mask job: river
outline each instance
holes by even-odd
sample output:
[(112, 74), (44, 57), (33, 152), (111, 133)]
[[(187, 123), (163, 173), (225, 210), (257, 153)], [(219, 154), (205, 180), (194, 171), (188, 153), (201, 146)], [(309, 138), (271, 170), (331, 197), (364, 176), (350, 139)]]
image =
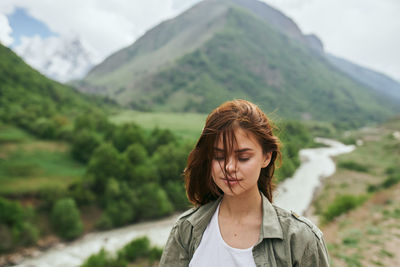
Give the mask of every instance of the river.
[[(175, 215), (158, 221), (141, 223), (109, 231), (90, 233), (79, 239), (73, 242), (59, 245), (44, 252), (39, 252), (36, 257), (24, 259), (18, 266), (25, 267), (56, 267), (77, 266), (81, 265), (86, 258), (97, 252), (102, 248), (113, 253), (121, 248), (133, 239), (142, 236), (148, 236), (152, 243), (161, 247), (165, 244), (170, 230), (178, 215)], [(287, 179), (280, 184), (275, 194), (275, 204), (288, 210), (293, 210), (299, 214), (303, 214), (310, 204), (312, 200), (315, 189), (321, 184), (321, 179), (332, 175), (335, 171), (335, 165), (331, 157), (350, 152), (354, 150), (355, 146), (347, 146), (339, 142), (333, 140), (321, 138), (316, 138), (316, 142), (324, 144), (329, 147), (306, 149), (300, 150), (301, 165), (296, 171), (292, 178)]]

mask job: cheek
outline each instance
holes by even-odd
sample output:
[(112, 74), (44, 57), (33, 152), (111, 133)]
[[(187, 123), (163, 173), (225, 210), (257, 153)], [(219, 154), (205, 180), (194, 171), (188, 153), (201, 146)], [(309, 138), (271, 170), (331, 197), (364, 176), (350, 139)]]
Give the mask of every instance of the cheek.
[(262, 166), (261, 162), (255, 159), (254, 160), (250, 160), (250, 161), (241, 165), (240, 170), (244, 174), (251, 176), (256, 176), (258, 177), (261, 170)]
[(218, 176), (218, 174), (221, 170), (221, 168), (218, 162), (214, 160), (213, 160), (211, 164), (212, 169), (211, 170), (212, 178), (215, 179), (214, 177)]

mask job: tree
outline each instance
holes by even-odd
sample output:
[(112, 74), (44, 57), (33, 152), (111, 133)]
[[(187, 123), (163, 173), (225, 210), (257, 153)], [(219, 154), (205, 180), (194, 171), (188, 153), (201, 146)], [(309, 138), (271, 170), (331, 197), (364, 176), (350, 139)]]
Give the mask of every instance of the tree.
[(97, 194), (103, 194), (107, 183), (107, 180), (112, 177), (118, 180), (120, 180), (122, 176), (123, 166), (123, 162), (121, 156), (118, 152), (114, 147), (114, 146), (108, 143), (104, 143), (97, 148), (93, 153), (88, 165), (87, 174), (93, 177), (93, 188)]
[(71, 152), (73, 157), (77, 160), (83, 163), (87, 163), (89, 160), (93, 152), (100, 144), (100, 139), (98, 135), (93, 132), (91, 132), (87, 130), (83, 130), (79, 132), (78, 132), (74, 138), (72, 144), (72, 148)]
[(51, 221), (54, 229), (58, 235), (67, 240), (71, 240), (77, 237), (82, 233), (83, 227), (80, 217), (80, 214), (74, 200), (70, 198), (64, 198), (59, 200), (54, 204), (51, 215)]
[(149, 154), (153, 154), (155, 152), (157, 148), (163, 145), (165, 145), (176, 142), (176, 138), (175, 136), (170, 130), (166, 129), (160, 129), (156, 127), (151, 133), (147, 146)]
[(138, 208), (141, 219), (150, 219), (160, 217), (169, 214), (173, 211), (173, 207), (167, 196), (166, 192), (156, 183), (149, 183), (144, 185), (137, 190), (138, 194)]
[(145, 139), (143, 130), (138, 126), (135, 124), (126, 124), (119, 127), (113, 131), (112, 142), (117, 149), (121, 152), (125, 151), (127, 147), (128, 147), (132, 144), (137, 143), (143, 144)]
[(142, 144), (136, 143), (131, 145), (126, 149), (125, 153), (130, 164), (134, 165), (138, 165), (144, 163), (148, 159), (148, 155), (146, 150)]
[(182, 175), (184, 168), (186, 164), (187, 156), (188, 155), (186, 147), (177, 145), (172, 143), (173, 144), (163, 145), (157, 149), (153, 156), (153, 163), (157, 166), (159, 175), (161, 182), (164, 186), (168, 181), (182, 181)]

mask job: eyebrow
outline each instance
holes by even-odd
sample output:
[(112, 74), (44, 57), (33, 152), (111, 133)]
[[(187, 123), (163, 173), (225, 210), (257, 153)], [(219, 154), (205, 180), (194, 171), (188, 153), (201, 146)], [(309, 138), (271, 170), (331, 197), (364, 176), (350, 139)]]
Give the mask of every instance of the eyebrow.
[[(253, 151), (253, 149), (249, 148), (244, 148), (242, 149), (236, 150), (233, 152), (240, 153), (241, 153), (249, 151)], [(215, 150), (218, 152), (224, 152), (224, 149), (218, 148), (219, 147), (214, 147), (214, 151)]]

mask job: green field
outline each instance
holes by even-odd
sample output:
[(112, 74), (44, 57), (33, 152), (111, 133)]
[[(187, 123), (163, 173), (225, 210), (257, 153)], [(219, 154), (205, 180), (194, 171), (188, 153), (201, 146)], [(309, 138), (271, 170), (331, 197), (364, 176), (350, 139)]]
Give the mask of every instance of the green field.
[(70, 155), (68, 144), (61, 142), (39, 140), (19, 129), (11, 126), (4, 125), (0, 127), (0, 195), (34, 194), (45, 188), (64, 188), (81, 177), (85, 171), (85, 166), (76, 162)]
[(168, 129), (179, 136), (193, 140), (197, 139), (199, 137), (207, 115), (206, 114), (190, 113), (168, 113), (140, 112), (131, 110), (127, 110), (113, 115), (109, 118), (111, 122), (118, 124), (126, 123), (130, 122), (134, 122), (142, 127), (147, 130), (151, 130), (156, 127), (163, 129)]

